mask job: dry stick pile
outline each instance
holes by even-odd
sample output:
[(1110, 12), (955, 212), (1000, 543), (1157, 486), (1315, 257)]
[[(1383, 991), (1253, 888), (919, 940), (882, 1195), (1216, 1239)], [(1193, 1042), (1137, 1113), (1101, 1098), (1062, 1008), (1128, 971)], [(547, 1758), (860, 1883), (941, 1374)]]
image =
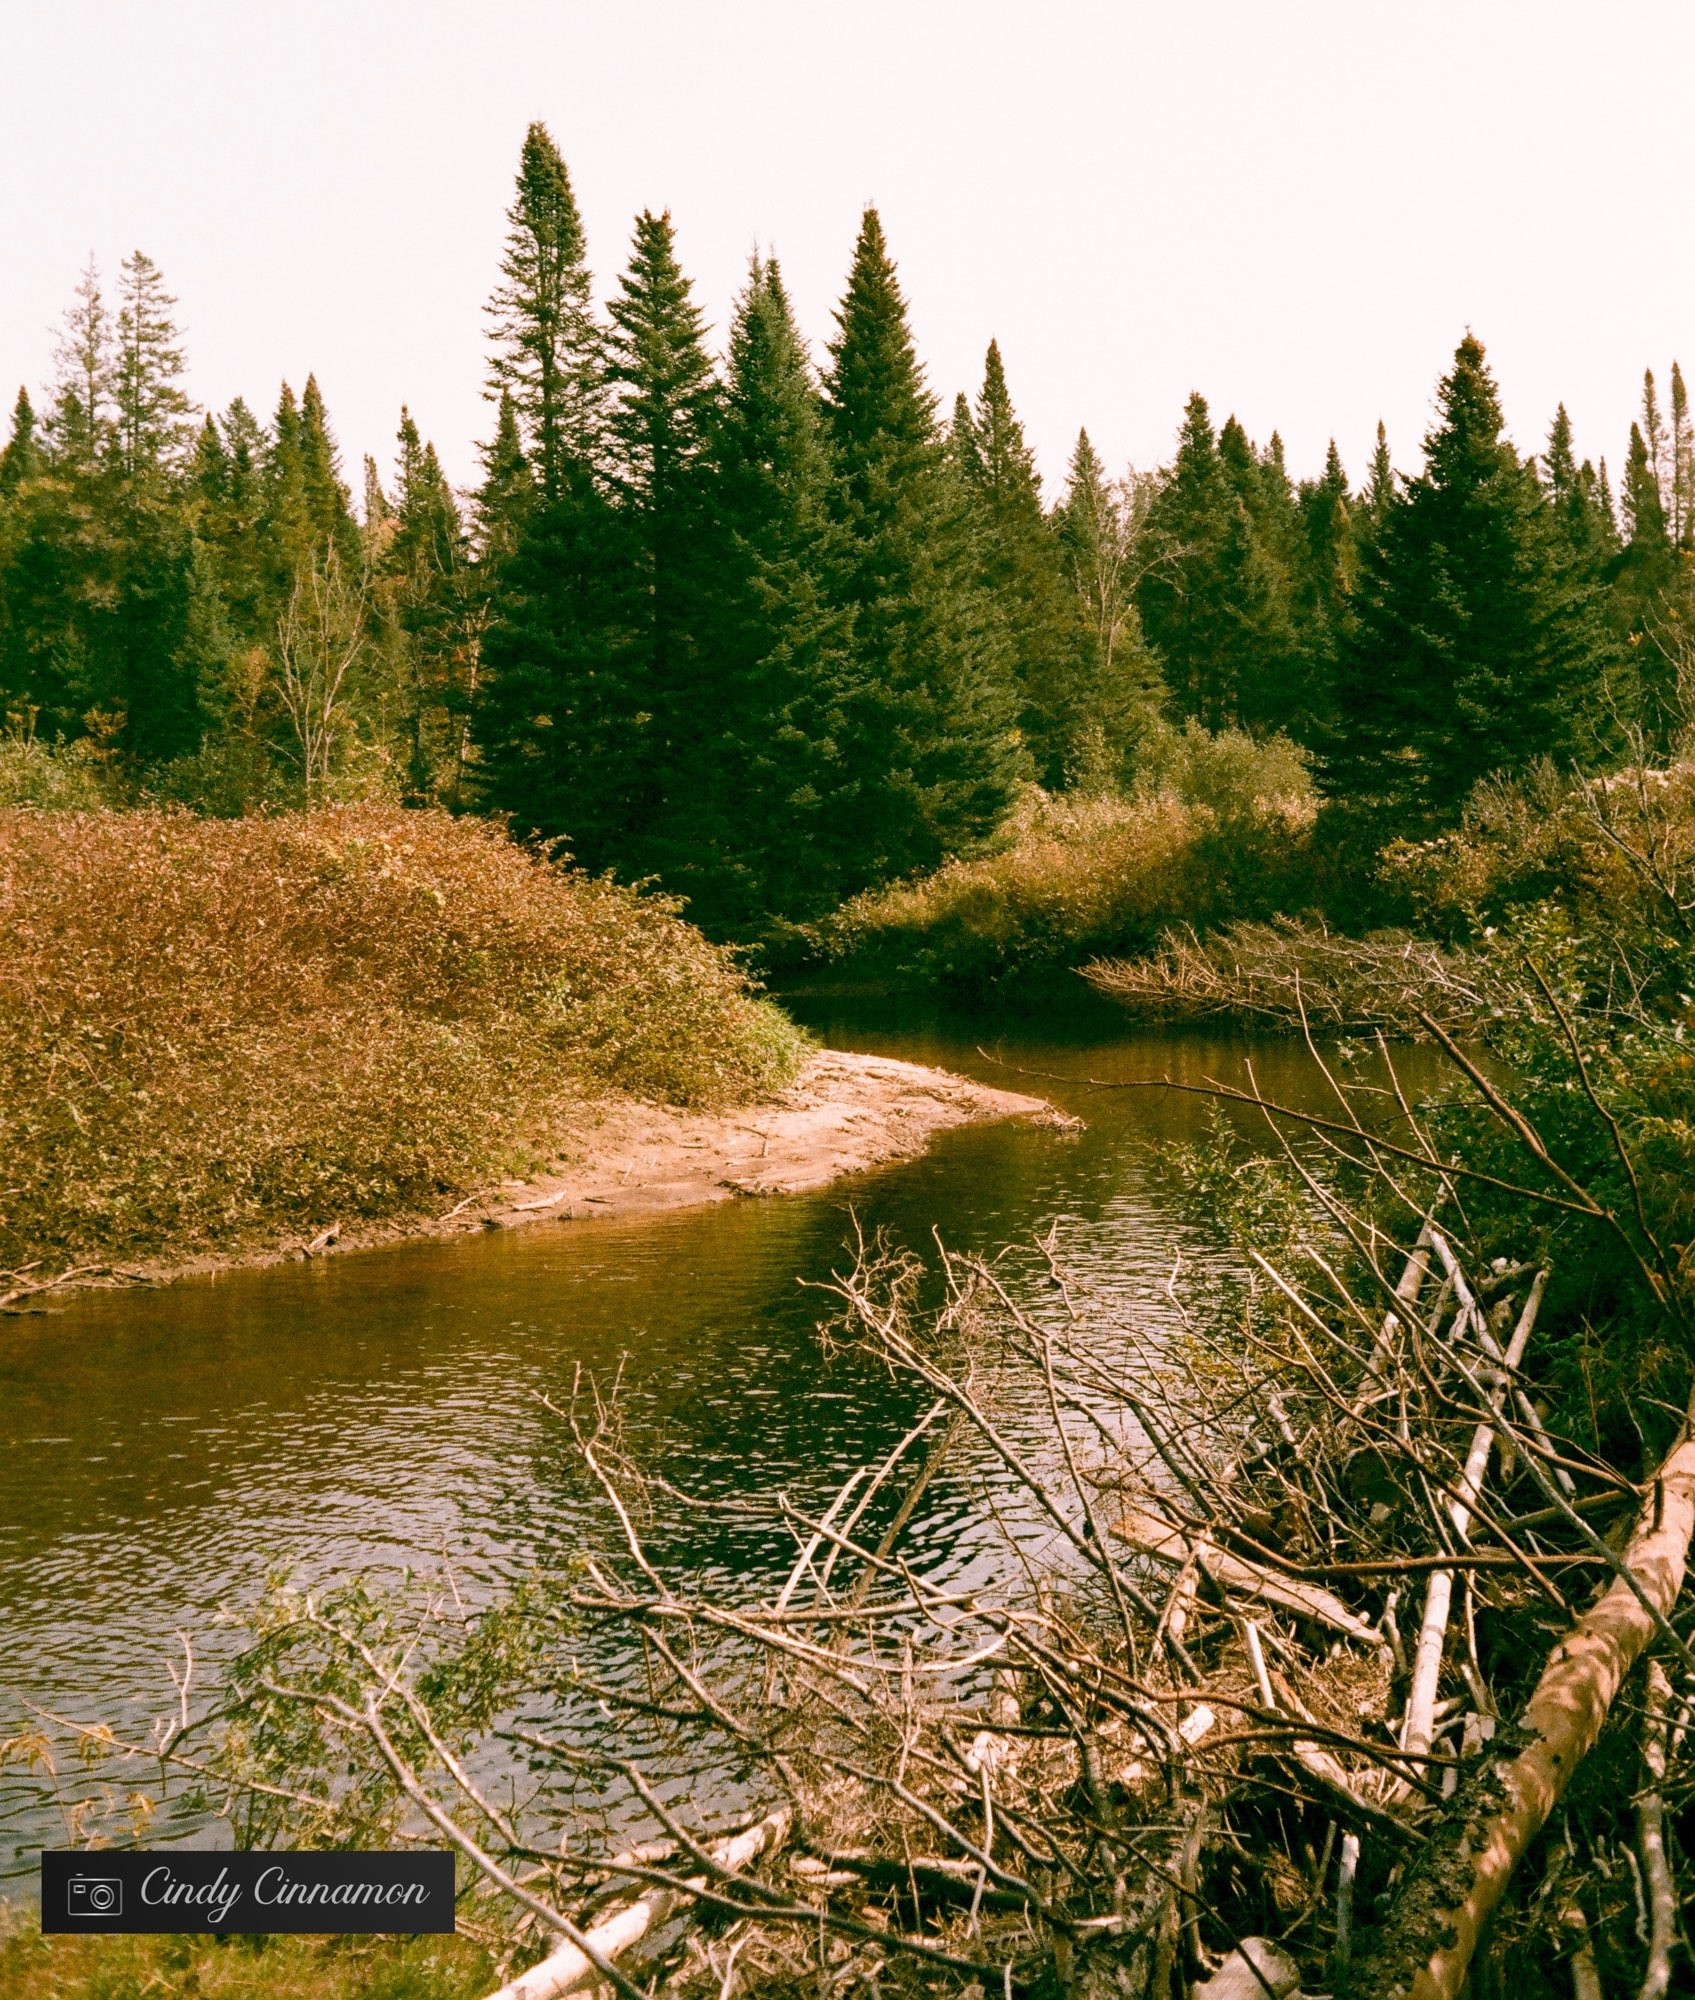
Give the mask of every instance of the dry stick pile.
[[(500, 1805), (430, 1713), (404, 1649), (382, 1650), (316, 1616), (339, 1659), (336, 1685), (267, 1683), (382, 1761), (415, 1807), (417, 1835), (460, 1851), (515, 1965), (542, 1944), (548, 1956), (502, 1988), (501, 2000), (543, 2000), (596, 1984), (635, 1999), (767, 1991), (1155, 1996), (1453, 1995), (1486, 1964), (1507, 1965), (1521, 1991), (1596, 1992), (1599, 1962), (1652, 1996), (1692, 1973), (1678, 1912), (1666, 1801), (1687, 1799), (1695, 1658), (1675, 1622), (1695, 1514), (1695, 1443), (1687, 1427), (1644, 1489), (1549, 1434), (1530, 1396), (1543, 1272), (1466, 1261), (1460, 1193), (1446, 1187), (1409, 1246), (1314, 1182), (1333, 1226), (1277, 1262), (1260, 1255), (1236, 1313), (1127, 1338), (1068, 1276), (1050, 1236), (1046, 1303), (1027, 1304), (992, 1263), (942, 1250), (943, 1305), (922, 1314), (916, 1260), (870, 1247), (838, 1285), (849, 1336), (928, 1395), (926, 1413), (881, 1464), (863, 1468), (815, 1515), (782, 1503), (797, 1553), (782, 1587), (744, 1600), (664, 1573), (647, 1523), (680, 1497), (622, 1457), (613, 1412), (567, 1413), (611, 1533), (585, 1560), (577, 1616), (624, 1637), (647, 1673), (613, 1682), (561, 1670), (560, 1699), (594, 1706), (591, 1728), (509, 1731), (540, 1769), (635, 1809), (651, 1834), (609, 1859), (584, 1859), (582, 1826)], [(901, 1530), (944, 1453), (992, 1468), (981, 1510), (1002, 1524), (1000, 1571), (983, 1581), (938, 1581), (902, 1552)], [(1603, 1731), (1622, 1776), (1534, 1846)], [(1618, 1920), (1622, 1854), (1641, 1872), (1642, 1943)], [(1643, 1653), (1655, 1655), (1637, 1724), (1617, 1698)], [(701, 1801), (753, 1801), (740, 1820), (710, 1822)]]

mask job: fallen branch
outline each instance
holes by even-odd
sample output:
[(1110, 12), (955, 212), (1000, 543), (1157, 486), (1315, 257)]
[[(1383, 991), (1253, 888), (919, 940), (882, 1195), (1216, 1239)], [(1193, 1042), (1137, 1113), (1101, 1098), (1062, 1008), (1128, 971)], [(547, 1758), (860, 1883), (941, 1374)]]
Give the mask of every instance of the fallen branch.
[[(1525, 1746), (1514, 1759), (1494, 1762), (1479, 1782), (1479, 1812), (1431, 1841), (1406, 1882), (1371, 1957), (1376, 1979), (1367, 1990), (1419, 2000), (1454, 2000), (1463, 1987), (1483, 1927), (1498, 1904), (1519, 1861), (1556, 1806), (1578, 1765), (1593, 1747), (1619, 1688), (1681, 1593), (1695, 1521), (1695, 1440), (1687, 1421), (1683, 1435), (1657, 1474), (1622, 1563), (1637, 1587), (1618, 1577), (1555, 1649), (1520, 1719), (1518, 1734)], [(1465, 1880), (1464, 1892), (1452, 1900), (1439, 1890), (1457, 1874)]]
[[(665, 1921), (689, 1900), (687, 1892), (706, 1888), (709, 1877), (701, 1873), (677, 1888), (657, 1887), (615, 1911), (585, 1934), (584, 1943), (599, 1959), (614, 1960)], [(557, 2000), (595, 1984), (601, 1976), (590, 1952), (569, 1941), (490, 1996), (490, 2000)], [(710, 1850), (712, 1861), (726, 1874), (732, 1875), (779, 1846), (789, 1833), (792, 1816), (787, 1806), (771, 1813), (751, 1828)]]

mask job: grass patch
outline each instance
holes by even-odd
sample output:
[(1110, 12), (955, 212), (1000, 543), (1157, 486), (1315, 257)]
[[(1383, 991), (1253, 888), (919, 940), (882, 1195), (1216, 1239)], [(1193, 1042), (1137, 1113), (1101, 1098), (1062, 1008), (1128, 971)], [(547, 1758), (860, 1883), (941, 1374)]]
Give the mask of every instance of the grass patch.
[(222, 822), (170, 811), (0, 812), (0, 1266), (180, 1256), (427, 1211), (495, 1177), (557, 1157), (592, 1099), (613, 1092), (693, 1107), (745, 1102), (786, 1082), (805, 1053), (802, 1033), (754, 990), (735, 959), (683, 922), (674, 903), (588, 877), (519, 847), (489, 823), (368, 805)]
[(0, 1928), (0, 1994), (43, 2000), (263, 2000), (478, 2000), (496, 1984), (495, 1970), (483, 1952), (463, 1939), (264, 1937), (205, 1938), (181, 1936), (43, 1937), (34, 1922), (15, 1919)]

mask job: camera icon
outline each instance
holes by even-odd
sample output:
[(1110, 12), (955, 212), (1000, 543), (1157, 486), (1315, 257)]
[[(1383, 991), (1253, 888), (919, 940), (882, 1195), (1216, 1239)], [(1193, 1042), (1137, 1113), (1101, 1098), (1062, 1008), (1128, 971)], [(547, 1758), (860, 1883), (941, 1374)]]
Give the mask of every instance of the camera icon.
[(70, 1878), (66, 1886), (67, 1913), (73, 1916), (116, 1916), (122, 1913), (122, 1882), (116, 1878), (80, 1876)]

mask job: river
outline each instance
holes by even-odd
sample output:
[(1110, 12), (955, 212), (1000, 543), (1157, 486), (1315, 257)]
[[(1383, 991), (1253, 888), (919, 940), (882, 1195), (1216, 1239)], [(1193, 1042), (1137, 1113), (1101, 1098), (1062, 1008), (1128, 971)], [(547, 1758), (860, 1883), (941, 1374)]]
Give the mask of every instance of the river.
[[(1250, 1063), (1268, 1095), (1313, 1104), (1323, 1087), (1309, 1056), (1295, 1042), (1129, 1031), (1116, 1012), (1085, 994), (1038, 1017), (962, 1020), (919, 1008), (810, 1000), (795, 1009), (833, 1045), (929, 1063), (1048, 1097), (1086, 1122), (1077, 1134), (1006, 1123), (947, 1133), (923, 1159), (841, 1181), (818, 1194), (736, 1202), (628, 1224), (580, 1222), (386, 1249), (137, 1291), (84, 1293), (50, 1314), (0, 1321), (0, 1738), (30, 1720), (30, 1706), (139, 1726), (174, 1703), (168, 1666), (188, 1630), (205, 1675), (238, 1640), (219, 1611), (251, 1604), (280, 1570), (304, 1583), (448, 1564), (469, 1589), (553, 1561), (572, 1544), (572, 1500), (560, 1427), (536, 1393), (566, 1393), (579, 1366), (607, 1379), (622, 1366), (630, 1444), (696, 1490), (727, 1494), (785, 1489), (805, 1503), (887, 1448), (910, 1420), (914, 1398), (853, 1357), (823, 1361), (814, 1330), (826, 1303), (802, 1285), (840, 1267), (853, 1220), (923, 1250), (937, 1229), (953, 1247), (987, 1251), (1029, 1240), (1057, 1219), (1063, 1253), (1111, 1315), (1159, 1320), (1172, 1264), (1220, 1255), (1182, 1209), (1165, 1143), (1205, 1136), (1206, 1098), (1053, 1079), (1245, 1081)], [(0, 1772), (0, 1877), (33, 1873), (34, 1848), (64, 1839), (60, 1813), (37, 1776)], [(969, 1560), (970, 1511), (965, 1476), (938, 1479), (911, 1534), (914, 1553), (934, 1565)], [(783, 1553), (703, 1519), (696, 1544), (667, 1550), (684, 1567), (776, 1563)], [(1013, 1260), (1014, 1282), (1036, 1284), (1035, 1269)]]

